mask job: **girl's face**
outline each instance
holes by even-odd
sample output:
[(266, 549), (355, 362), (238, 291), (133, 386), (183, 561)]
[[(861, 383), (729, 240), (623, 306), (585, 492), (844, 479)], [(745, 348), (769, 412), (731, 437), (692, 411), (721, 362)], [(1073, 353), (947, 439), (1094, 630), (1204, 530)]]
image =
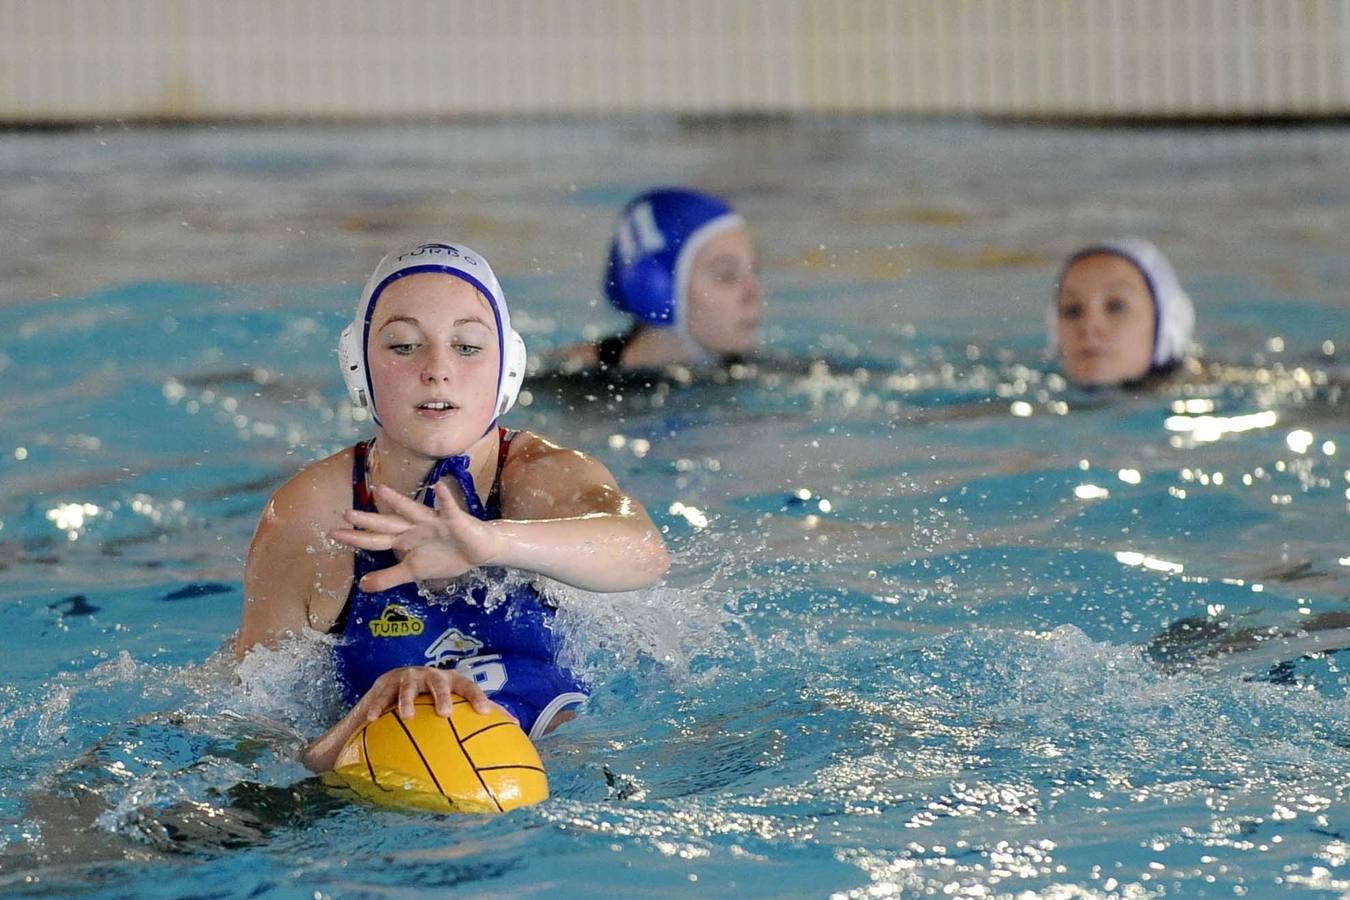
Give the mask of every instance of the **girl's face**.
[(735, 227), (719, 234), (700, 249), (695, 256), (691, 269), (687, 302), (688, 333), (693, 340), (710, 353), (720, 355), (747, 353), (758, 347), (760, 318), (763, 298), (756, 271), (755, 251), (748, 231), (743, 227)]
[(1073, 382), (1085, 385), (1119, 384), (1143, 377), (1150, 370), (1154, 341), (1155, 315), (1153, 300), (1143, 275), (1135, 265), (1114, 254), (1098, 253), (1078, 259), (1064, 272), (1057, 301), (1058, 341), (1061, 361), (1066, 374)]
[(463, 453), (482, 437), (494, 414), (500, 363), (496, 321), (488, 302), (472, 285), (458, 278), (435, 273), (423, 273), (400, 278), (379, 296), (370, 328), (368, 362), (375, 403), (383, 431), (397, 443), (420, 455), (436, 459)]

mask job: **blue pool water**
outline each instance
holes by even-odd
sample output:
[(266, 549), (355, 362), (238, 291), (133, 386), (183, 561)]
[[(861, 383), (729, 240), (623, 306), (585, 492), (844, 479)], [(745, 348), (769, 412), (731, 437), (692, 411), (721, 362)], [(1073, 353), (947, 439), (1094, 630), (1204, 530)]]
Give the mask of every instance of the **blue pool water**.
[[(412, 896), (431, 891), (517, 896), (1343, 896), (1350, 892), (1350, 415), (1350, 294), (1350, 131), (1070, 131), (832, 121), (689, 128), (668, 121), (378, 129), (118, 131), (0, 135), (0, 384), (0, 892), (17, 896)], [(665, 585), (627, 596), (560, 593), (569, 653), (598, 685), (587, 713), (540, 744), (554, 794), (545, 804), (492, 819), (404, 814), (350, 805), (307, 787), (293, 753), (336, 714), (319, 640), (234, 662), (221, 650), (238, 621), (243, 555), (263, 500), (288, 473), (366, 433), (344, 402), (331, 348), (366, 268), (398, 240), (447, 231), (491, 253), (531, 350), (545, 351), (617, 323), (594, 299), (604, 241), (615, 206), (639, 186), (689, 180), (731, 193), (756, 228), (771, 296), (768, 336), (777, 353), (830, 366), (605, 403), (538, 389), (508, 420), (598, 455), (667, 529), (676, 562)], [(1081, 239), (1128, 228), (1167, 245), (1200, 309), (1199, 338), (1217, 369), (1187, 385), (1144, 397), (1074, 392), (1053, 375), (1042, 354), (1041, 315), (1057, 259)]]

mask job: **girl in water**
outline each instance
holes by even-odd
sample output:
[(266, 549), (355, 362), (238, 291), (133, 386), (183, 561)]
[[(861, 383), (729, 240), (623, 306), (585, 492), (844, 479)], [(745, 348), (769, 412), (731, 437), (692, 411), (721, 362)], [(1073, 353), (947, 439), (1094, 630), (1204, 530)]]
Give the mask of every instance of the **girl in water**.
[(1189, 349), (1195, 322), (1194, 308), (1167, 258), (1151, 243), (1136, 237), (1091, 244), (1073, 254), (1063, 266), (1055, 299), (1048, 312), (1049, 337), (1068, 379), (1082, 386), (1136, 386), (1165, 377), (1180, 368)]
[(560, 369), (565, 374), (597, 370), (610, 373), (682, 365), (708, 369), (728, 365), (753, 352), (759, 347), (759, 328), (763, 297), (757, 274), (755, 249), (744, 220), (719, 198), (687, 188), (666, 188), (646, 192), (626, 204), (612, 240), (604, 282), (605, 293), (612, 305), (632, 318), (627, 331), (565, 351)]
[[(507, 585), (497, 566), (537, 573), (591, 592), (634, 590), (655, 583), (669, 567), (665, 543), (641, 505), (623, 492), (604, 465), (584, 454), (496, 424), (516, 399), (525, 367), (525, 345), (512, 327), (504, 295), (486, 259), (463, 245), (435, 241), (398, 249), (382, 259), (365, 287), (355, 319), (339, 340), (339, 357), (353, 402), (370, 410), (376, 436), (306, 467), (275, 492), (265, 507), (248, 554), (242, 622), (233, 647), (237, 657), (310, 630), (334, 635), (338, 677), (351, 710), (303, 752), (302, 762), (314, 771), (327, 771), (350, 736), (394, 703), (409, 717), (417, 694), (430, 693), (445, 716), (456, 693), (484, 712), (491, 697), (535, 739), (570, 717), (586, 696), (586, 685), (557, 662), (558, 637), (553, 630), (554, 608), (529, 585)], [(488, 585), (429, 584), (474, 572)]]

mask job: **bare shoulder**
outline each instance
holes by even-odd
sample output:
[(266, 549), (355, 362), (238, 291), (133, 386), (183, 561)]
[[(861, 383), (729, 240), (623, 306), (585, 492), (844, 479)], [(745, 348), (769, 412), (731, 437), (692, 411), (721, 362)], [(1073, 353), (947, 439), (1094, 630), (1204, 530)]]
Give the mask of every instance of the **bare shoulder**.
[(530, 431), (518, 431), (512, 441), (504, 473), (511, 472), (512, 476), (520, 477), (539, 471), (551, 474), (573, 471), (591, 471), (602, 472), (608, 477), (608, 470), (597, 460), (581, 451), (561, 446)]
[(523, 431), (516, 433), (502, 476), (503, 513), (509, 518), (549, 518), (575, 514), (596, 508), (596, 494), (621, 494), (611, 473), (601, 462), (578, 450), (564, 447), (530, 432)]
[(287, 538), (309, 542), (315, 534), (321, 535), (332, 529), (344, 526), (343, 512), (351, 506), (351, 473), (353, 450), (348, 448), (324, 459), (306, 466), (280, 486), (268, 500), (259, 523), (258, 534), (282, 540)]
[(352, 448), (348, 447), (303, 468), (295, 474), (272, 495), (269, 503), (279, 514), (291, 519), (317, 518), (336, 529), (342, 521), (343, 511), (351, 507), (351, 478)]

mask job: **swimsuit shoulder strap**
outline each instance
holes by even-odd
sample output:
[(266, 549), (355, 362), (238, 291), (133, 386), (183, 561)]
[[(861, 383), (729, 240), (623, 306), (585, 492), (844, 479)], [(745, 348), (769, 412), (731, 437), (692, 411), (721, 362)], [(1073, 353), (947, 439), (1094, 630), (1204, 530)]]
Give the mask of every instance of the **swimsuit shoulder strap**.
[[(352, 487), (352, 500), (353, 508), (368, 511), (375, 511), (374, 500), (366, 477), (367, 471), (367, 463), (373, 439), (357, 443), (353, 447)], [(361, 550), (353, 550), (353, 581), (343, 606), (334, 622), (327, 632), (332, 635), (341, 635), (345, 630), (350, 614), (353, 596), (358, 589), (357, 582), (370, 568), (368, 556)]]
[(628, 345), (636, 334), (637, 330), (635, 326), (626, 332), (609, 336), (596, 343), (596, 356), (597, 366), (602, 370), (620, 370), (623, 355)]
[(499, 436), (499, 445), (496, 468), (493, 481), (486, 504), (486, 508), (490, 518), (498, 520), (501, 516), (501, 488), (502, 474), (510, 449), (511, 443), (518, 433), (516, 430), (498, 426)]
[(356, 444), (353, 448), (353, 467), (352, 474), (353, 496), (353, 508), (365, 511), (375, 511), (373, 496), (367, 478), (369, 452), (374, 439), (370, 439)]

